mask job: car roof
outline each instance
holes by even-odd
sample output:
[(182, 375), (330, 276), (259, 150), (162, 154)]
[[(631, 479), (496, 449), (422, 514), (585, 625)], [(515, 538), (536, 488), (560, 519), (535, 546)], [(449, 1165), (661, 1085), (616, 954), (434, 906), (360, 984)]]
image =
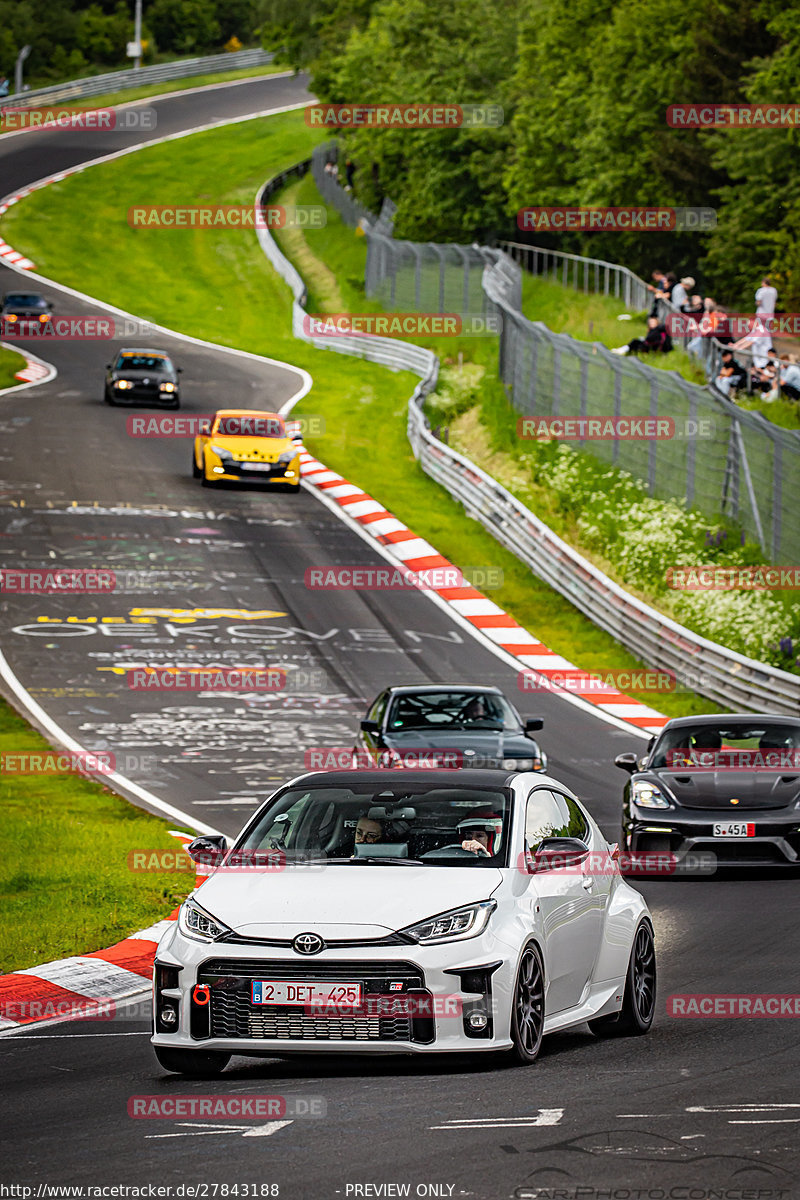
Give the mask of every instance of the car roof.
[(165, 358), (169, 358), (168, 352), (160, 349), (137, 347), (121, 347), (117, 354), (131, 354), (155, 356)]
[(221, 417), (235, 417), (266, 418), (280, 421), (282, 424), (285, 420), (281, 414), (273, 411), (263, 410), (241, 409), (221, 409), (214, 412), (215, 419)]
[(500, 688), (494, 685), (449, 683), (439, 684), (407, 685), (390, 685), (386, 690), (393, 694), (411, 694), (447, 691), (456, 691), (482, 693), (491, 692), (499, 695), (503, 694)]
[(798, 717), (787, 715), (756, 713), (722, 713), (720, 714), (703, 714), (691, 717), (680, 717), (669, 720), (662, 729), (661, 733), (671, 729), (708, 725), (712, 726), (743, 722), (750, 724), (756, 724), (766, 722), (777, 724), (798, 725)]
[(437, 769), (376, 768), (372, 769), (338, 770), (311, 772), (288, 782), (289, 787), (300, 784), (306, 787), (347, 787), (355, 781), (375, 788), (376, 793), (385, 788), (393, 790), (406, 784), (413, 786), (425, 783), (436, 789), (448, 788), (483, 789), (495, 790), (509, 786), (518, 773), (508, 771), (504, 769), (471, 769), (467, 768), (451, 769), (445, 768)]

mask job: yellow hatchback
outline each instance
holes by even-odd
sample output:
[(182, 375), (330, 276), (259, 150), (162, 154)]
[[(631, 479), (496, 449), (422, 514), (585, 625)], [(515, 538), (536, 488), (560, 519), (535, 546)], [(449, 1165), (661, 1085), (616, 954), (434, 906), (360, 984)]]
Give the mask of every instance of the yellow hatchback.
[(195, 438), (192, 464), (194, 477), (201, 479), (204, 487), (227, 481), (248, 481), (280, 485), (293, 493), (300, 490), (300, 435), (289, 435), (282, 417), (278, 413), (250, 410), (218, 410), (211, 422), (204, 421), (199, 435)]

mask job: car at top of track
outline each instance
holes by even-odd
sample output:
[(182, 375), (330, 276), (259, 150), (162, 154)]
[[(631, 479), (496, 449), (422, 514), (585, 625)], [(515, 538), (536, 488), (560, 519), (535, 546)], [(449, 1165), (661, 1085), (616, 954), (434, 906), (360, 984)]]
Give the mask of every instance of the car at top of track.
[(167, 353), (155, 349), (121, 348), (113, 363), (108, 364), (103, 398), (108, 405), (150, 403), (176, 409), (180, 407), (180, 386), (178, 377), (183, 368), (176, 368)]
[(528, 735), (544, 726), (542, 717), (523, 719), (499, 688), (486, 685), (437, 684), (392, 686), (385, 688), (369, 707), (365, 718), (361, 720), (356, 753), (361, 751), (378, 766), (414, 765), (419, 756), (421, 766), (441, 765), (528, 771), (547, 769), (547, 756), (537, 741)]
[(9, 335), (23, 336), (27, 327), (33, 333), (32, 325), (38, 327), (35, 332), (39, 333), (51, 322), (53, 306), (45, 297), (38, 293), (24, 292), (9, 292), (4, 295), (0, 307), (0, 330)]
[(240, 409), (217, 410), (211, 422), (205, 422), (194, 442), (192, 468), (194, 477), (201, 479), (204, 487), (227, 481), (244, 481), (280, 485), (292, 492), (300, 491), (300, 435), (288, 432), (283, 416), (275, 412)]
[(158, 945), (154, 966), (153, 1047), (164, 1069), (201, 1077), (222, 1071), (232, 1055), (270, 1057), (312, 1052), (399, 1053), (510, 1051), (522, 1064), (535, 1061), (544, 1035), (586, 1023), (600, 1036), (645, 1034), (655, 1009), (656, 965), (652, 921), (644, 898), (619, 874), (617, 855), (586, 808), (559, 780), (541, 774), (483, 770), (368, 770), (312, 772), (281, 786), (252, 816), (230, 850), (222, 835), (200, 836), (188, 846), (191, 856), (213, 864), (212, 874), (189, 897)]
[(690, 852), (708, 852), (716, 856), (716, 865), (800, 865), (800, 720), (786, 716), (742, 714), (716, 714), (676, 718), (668, 721), (640, 759), (633, 751), (617, 755), (615, 764), (630, 773), (623, 795), (622, 834), (624, 847), (634, 852), (665, 852), (684, 855)]

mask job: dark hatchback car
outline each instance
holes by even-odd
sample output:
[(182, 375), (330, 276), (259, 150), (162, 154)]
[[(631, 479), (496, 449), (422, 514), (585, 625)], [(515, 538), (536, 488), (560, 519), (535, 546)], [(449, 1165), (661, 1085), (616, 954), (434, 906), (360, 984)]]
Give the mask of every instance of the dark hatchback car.
[(366, 718), (361, 721), (357, 749), (379, 766), (414, 766), (420, 759), (420, 765), (503, 769), (513, 771), (547, 770), (547, 758), (537, 741), (528, 735), (544, 726), (541, 718), (523, 719), (498, 688), (480, 685), (427, 685), (423, 686), (395, 686), (385, 689), (369, 707)]
[(182, 369), (174, 366), (168, 355), (161, 351), (148, 349), (123, 349), (119, 352), (114, 362), (107, 364), (104, 399), (107, 404), (132, 404), (149, 403), (176, 409), (180, 406), (180, 389), (178, 377)]
[(681, 854), (691, 851), (712, 851), (719, 865), (800, 865), (800, 721), (791, 717), (744, 714), (725, 714), (675, 718), (652, 740), (641, 760), (633, 752), (618, 754), (614, 763), (631, 774), (624, 791), (622, 821), (623, 846), (633, 852), (661, 851)]
[(52, 320), (52, 304), (43, 296), (37, 293), (17, 292), (4, 294), (0, 308), (0, 331), (6, 336), (15, 336), (19, 337), (40, 335)]

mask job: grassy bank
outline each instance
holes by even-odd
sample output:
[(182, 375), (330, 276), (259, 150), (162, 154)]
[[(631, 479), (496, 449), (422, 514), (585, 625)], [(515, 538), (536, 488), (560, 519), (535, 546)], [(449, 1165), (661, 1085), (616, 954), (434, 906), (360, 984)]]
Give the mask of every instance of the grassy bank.
[[(103, 948), (166, 916), (194, 887), (194, 871), (147, 873), (129, 870), (128, 855), (133, 850), (159, 848), (174, 851), (180, 844), (166, 832), (173, 826), (136, 808), (98, 784), (78, 774), (10, 774), (0, 770), (0, 802), (2, 806), (4, 851), (0, 861), (0, 908), (5, 916), (0, 926), (0, 974), (43, 962)], [(53, 753), (45, 740), (7, 705), (0, 700), (0, 756), (11, 755)]]
[(15, 351), (0, 348), (0, 392), (4, 389), (18, 385), (20, 381), (15, 378), (17, 372), (24, 368), (26, 361), (24, 357)]

